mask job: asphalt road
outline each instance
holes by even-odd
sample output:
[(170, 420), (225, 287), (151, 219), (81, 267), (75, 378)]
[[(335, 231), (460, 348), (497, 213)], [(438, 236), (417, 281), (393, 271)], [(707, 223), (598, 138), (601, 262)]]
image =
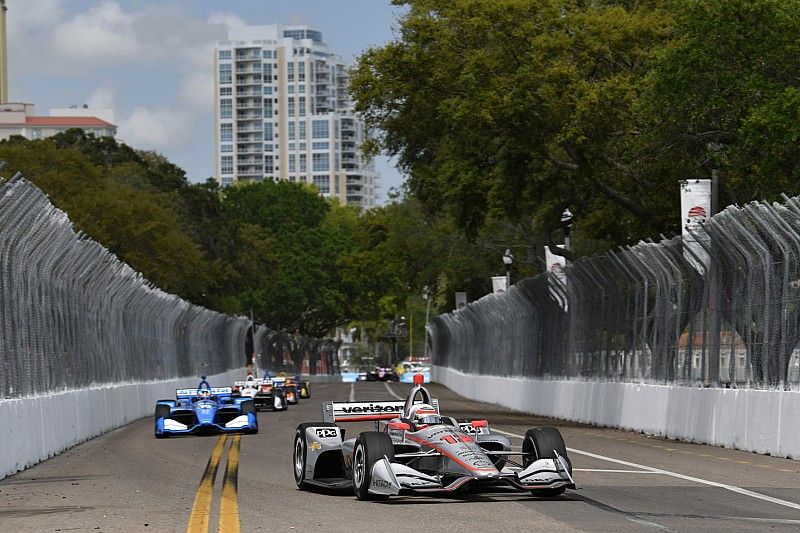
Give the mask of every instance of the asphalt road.
[[(312, 385), (312, 398), (282, 413), (259, 412), (260, 434), (237, 437), (186, 437), (155, 440), (149, 418), (89, 441), (23, 472), (0, 481), (0, 532), (102, 531), (206, 531), (260, 531), (449, 531), (468, 529), (482, 531), (799, 531), (800, 523), (800, 462), (725, 449), (654, 438), (634, 433), (529, 416), (461, 398), (443, 387), (432, 385), (430, 390), (440, 401), (442, 412), (453, 416), (488, 418), (493, 429), (508, 433), (516, 445), (529, 426), (555, 425), (563, 432), (579, 489), (549, 501), (514, 492), (497, 495), (468, 494), (448, 497), (396, 496), (385, 502), (359, 502), (351, 494), (297, 491), (293, 480), (291, 458), (293, 433), (299, 422), (320, 420), (320, 400), (380, 400), (405, 395), (410, 385), (374, 383)], [(350, 424), (348, 435), (372, 426)]]

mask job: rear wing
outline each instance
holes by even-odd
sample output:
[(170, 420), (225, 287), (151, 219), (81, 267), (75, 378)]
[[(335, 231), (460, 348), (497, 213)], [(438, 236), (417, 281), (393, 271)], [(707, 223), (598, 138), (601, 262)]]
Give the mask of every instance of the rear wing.
[[(405, 405), (405, 401), (374, 401), (342, 402), (324, 401), (322, 404), (322, 413), (323, 421), (331, 423), (344, 422), (364, 422), (384, 420), (388, 420), (399, 417), (403, 412)], [(432, 399), (432, 403), (438, 414), (439, 410), (438, 399)]]
[(244, 387), (249, 385), (256, 386), (260, 386), (261, 384), (268, 383), (270, 380), (258, 379), (252, 379), (254, 380), (240, 381), (235, 381), (233, 386)]
[[(176, 389), (176, 397), (179, 399), (189, 399), (193, 398), (197, 396), (200, 389), (194, 388), (189, 388), (187, 389)], [(201, 389), (204, 390), (210, 390), (210, 394), (215, 396), (224, 395), (232, 395), (232, 387), (213, 387), (209, 389)]]

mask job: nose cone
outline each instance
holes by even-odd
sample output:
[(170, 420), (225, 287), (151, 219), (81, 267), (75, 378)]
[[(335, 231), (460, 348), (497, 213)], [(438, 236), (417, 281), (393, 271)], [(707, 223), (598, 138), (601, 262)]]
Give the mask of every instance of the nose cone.
[(202, 401), (197, 403), (195, 411), (200, 424), (212, 424), (214, 416), (216, 408), (212, 402)]

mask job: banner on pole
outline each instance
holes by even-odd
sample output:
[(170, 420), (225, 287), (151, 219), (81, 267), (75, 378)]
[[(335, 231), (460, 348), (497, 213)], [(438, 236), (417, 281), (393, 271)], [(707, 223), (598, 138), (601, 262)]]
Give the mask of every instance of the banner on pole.
[[(550, 293), (553, 297), (560, 305), (565, 312), (568, 310), (568, 304), (565, 293), (567, 284), (567, 278), (565, 269), (566, 265), (566, 258), (552, 253), (547, 245), (545, 248), (545, 259), (548, 271), (548, 283)], [(558, 245), (558, 247), (563, 249), (565, 245)]]
[(710, 262), (710, 257), (701, 243), (706, 244), (710, 241), (710, 237), (703, 226), (711, 216), (711, 195), (712, 179), (697, 179), (687, 181), (681, 185), (681, 210), (684, 257), (698, 271), (705, 272)]
[(507, 280), (506, 276), (493, 276), (492, 279), (493, 293), (498, 294), (505, 293), (507, 289)]
[(463, 308), (467, 305), (467, 292), (455, 292), (455, 310), (459, 310)]

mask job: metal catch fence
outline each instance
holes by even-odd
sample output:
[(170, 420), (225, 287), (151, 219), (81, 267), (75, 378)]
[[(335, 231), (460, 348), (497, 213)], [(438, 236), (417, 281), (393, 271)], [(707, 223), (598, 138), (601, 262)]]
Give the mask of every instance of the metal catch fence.
[(434, 318), (430, 325), (434, 364), (470, 373), (501, 376), (630, 381), (747, 388), (796, 388), (800, 383), (800, 200), (787, 198), (784, 204), (755, 202), (742, 207), (731, 206), (707, 221), (700, 233), (638, 245), (579, 260), (559, 272), (548, 272), (519, 282), (505, 294), (489, 295), (457, 311)]
[[(247, 318), (224, 315), (192, 304), (157, 288), (101, 245), (75, 230), (66, 214), (53, 206), (42, 191), (19, 175), (6, 182), (0, 182), (0, 398), (11, 398), (98, 384), (167, 379), (225, 372), (246, 365), (246, 333), (251, 324)], [(315, 370), (338, 371), (338, 360), (326, 353), (323, 364), (319, 364), (319, 353), (310, 348), (303, 352)]]

